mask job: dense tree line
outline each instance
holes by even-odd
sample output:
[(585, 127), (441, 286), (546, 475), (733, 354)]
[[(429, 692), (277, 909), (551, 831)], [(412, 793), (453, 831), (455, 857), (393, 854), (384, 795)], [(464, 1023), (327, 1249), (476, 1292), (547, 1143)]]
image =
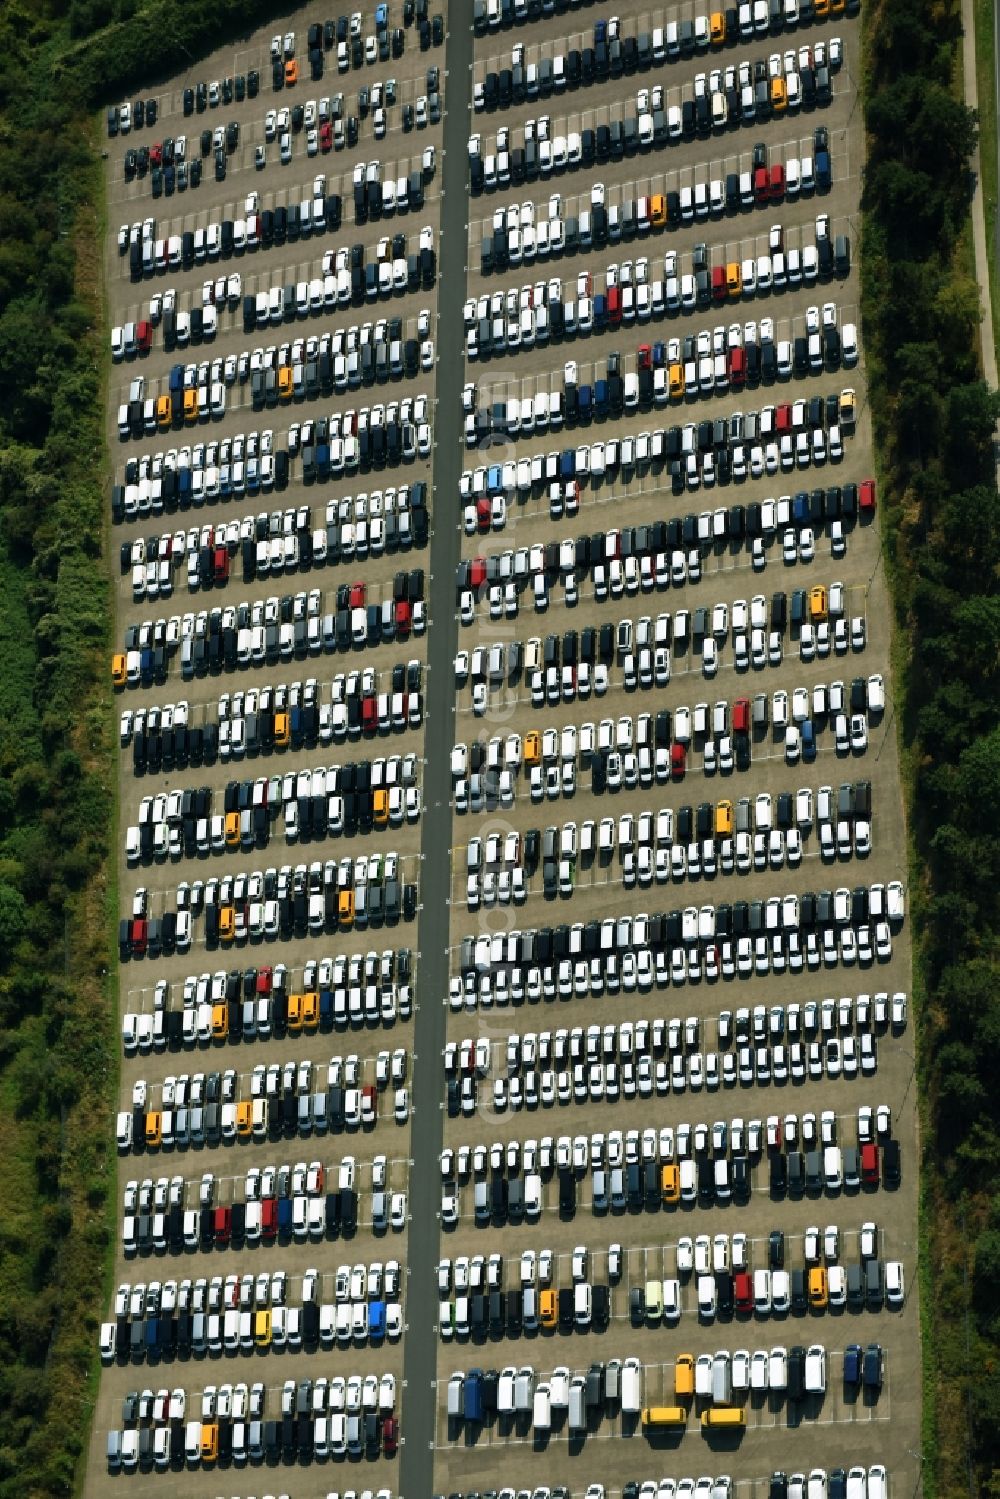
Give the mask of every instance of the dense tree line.
[(114, 712), (107, 684), (111, 599), (105, 554), (108, 469), (104, 441), (108, 346), (101, 305), (103, 191), (98, 107), (143, 88), (276, 12), (262, 0), (223, 0), (210, 7), (178, 0), (136, 7), (135, 0), (13, 0), (0, 9), (0, 914), (0, 1358), (0, 1498), (67, 1494), (77, 1479), (97, 1378), (96, 1333), (109, 1297), (109, 1258), (116, 1227), (112, 1114), (117, 1083), (116, 982), (114, 944)]
[(992, 1174), (1000, 1159), (998, 896), (1000, 885), (1000, 516), (993, 439), (1000, 403), (981, 378), (978, 343), (979, 290), (967, 272), (971, 163), (978, 122), (955, 95), (961, 7), (952, 0), (881, 0), (866, 19), (868, 157), (864, 183), (863, 296), (874, 432), (886, 503), (883, 524), (895, 602), (904, 709), (900, 728), (908, 779), (918, 959), (920, 1076), (923, 1080), (924, 1165), (923, 1220), (933, 1279), (925, 1310), (925, 1364), (929, 1381), (924, 1454), (935, 1459), (938, 1491), (995, 1488), (1000, 1470), (1000, 1190)]

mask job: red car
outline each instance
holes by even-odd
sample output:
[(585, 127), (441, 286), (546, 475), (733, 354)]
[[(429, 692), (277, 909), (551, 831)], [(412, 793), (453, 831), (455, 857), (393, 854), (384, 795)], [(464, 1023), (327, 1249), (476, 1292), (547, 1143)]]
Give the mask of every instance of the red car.
[(742, 697), (735, 701), (733, 707), (733, 724), (734, 732), (741, 733), (750, 732), (750, 721), (751, 707), (749, 699)]
[(231, 1234), (231, 1223), (232, 1211), (230, 1207), (217, 1207), (214, 1212), (214, 1238), (217, 1246), (228, 1246)]
[(737, 1312), (749, 1313), (753, 1311), (753, 1299), (751, 1278), (749, 1272), (739, 1272), (734, 1275), (733, 1283), (735, 1308)]
[(485, 581), (486, 575), (486, 563), (484, 558), (475, 558), (472, 562), (470, 572), (470, 588), (475, 589), (480, 588)]
[(395, 1455), (398, 1444), (398, 1422), (396, 1416), (387, 1416), (383, 1422), (382, 1431), (384, 1456), (390, 1457)]
[(679, 743), (674, 743), (671, 748), (671, 773), (677, 780), (684, 776), (686, 768), (686, 752), (684, 746)]
[(720, 302), (726, 300), (727, 292), (725, 266), (713, 266), (711, 273), (711, 289), (713, 299)]
[(771, 201), (779, 200), (784, 196), (785, 182), (784, 166), (778, 163), (771, 166), (768, 181), (768, 196)]
[(859, 489), (859, 504), (861, 511), (874, 511), (876, 506), (876, 495), (875, 482), (872, 478), (861, 482)]
[(351, 585), (349, 600), (349, 607), (353, 609), (356, 608), (364, 608), (366, 600), (366, 585), (362, 582)]

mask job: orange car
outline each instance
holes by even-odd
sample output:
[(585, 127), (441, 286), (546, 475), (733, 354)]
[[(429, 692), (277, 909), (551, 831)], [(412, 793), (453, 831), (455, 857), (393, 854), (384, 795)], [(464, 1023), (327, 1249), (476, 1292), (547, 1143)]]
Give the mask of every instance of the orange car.
[(117, 687), (125, 685), (126, 679), (126, 655), (123, 653), (117, 653), (112, 656), (111, 670), (113, 685)]
[(297, 60), (293, 58), (286, 61), (284, 72), (285, 86), (293, 86), (298, 80), (298, 64)]

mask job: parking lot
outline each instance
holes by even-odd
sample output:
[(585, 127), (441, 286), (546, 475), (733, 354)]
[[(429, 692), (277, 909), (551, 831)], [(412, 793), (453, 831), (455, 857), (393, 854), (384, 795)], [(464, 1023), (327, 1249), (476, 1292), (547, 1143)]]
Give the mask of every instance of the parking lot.
[(839, 0), (764, 0), (709, 17), (687, 7), (507, 0), (451, 8), (397, 0), (352, 18), (299, 12), (146, 91), (158, 118), (107, 138), (110, 506), (116, 591), (112, 670), (121, 718), (119, 907), (121, 1071), (117, 1253), (86, 1488), (145, 1482), (178, 1494), (248, 1492), (578, 1496), (593, 1499), (881, 1499), (920, 1487), (916, 1246), (917, 1144), (904, 843), (887, 609), (858, 314), (859, 196), (863, 158), (858, 17)]
[[(844, 1469), (866, 1489), (919, 1486), (913, 1058), (905, 1005), (910, 975), (906, 916), (875, 933), (886, 887), (905, 876), (889, 659), (889, 625), (878, 529), (856, 499), (872, 469), (862, 350), (850, 356), (857, 320), (858, 22), (842, 10), (710, 44), (645, 62), (621, 77), (559, 80), (573, 49), (597, 48), (603, 13), (488, 30), (476, 40), (469, 170), (466, 396), (458, 608), (449, 994), (447, 1026), (435, 1480), (439, 1493), (517, 1489), (635, 1496), (730, 1484), (777, 1499), (809, 1473), (809, 1494), (843, 1494)], [(830, 103), (673, 138), (669, 108), (699, 92), (694, 76), (763, 58), (770, 78), (816, 65), (813, 49), (839, 37)], [(801, 1398), (750, 1388), (743, 1426), (704, 1425), (712, 1400), (674, 1390), (677, 1355), (761, 1354), (826, 1346), (826, 1389)], [(775, 1231), (793, 1281), (790, 1307), (733, 1304), (729, 1256), (695, 1270), (681, 1265), (680, 1241), (741, 1243), (751, 1274), (767, 1264)], [(907, 1282), (903, 1303), (858, 1298), (861, 1226), (874, 1220)], [(845, 387), (852, 416), (829, 451), (778, 451), (786, 402), (793, 434), (818, 394), (822, 428), (843, 417)], [(674, 472), (671, 430), (707, 420), (716, 468)], [(681, 1408), (662, 1435), (609, 1390), (629, 1358), (641, 1361), (641, 1408)], [(695, 19), (690, 8), (615, 7), (624, 39)], [(884, 1349), (882, 1389), (856, 1388), (842, 1361), (854, 1343)], [(582, 1420), (553, 1397), (560, 1368), (599, 1380)], [(845, 336), (817, 367), (793, 363), (794, 347), (824, 322)], [(805, 251), (827, 234), (849, 240), (849, 262), (817, 275)], [(761, 162), (781, 163), (789, 181), (772, 200), (741, 196)], [(794, 1280), (818, 1264), (848, 1292), (817, 1305)], [(834, 936), (810, 924), (839, 886), (852, 910)], [(899, 1181), (859, 1170), (865, 1137), (902, 1167)], [(822, 125), (833, 179), (818, 191), (810, 173)], [(503, 69), (520, 69), (522, 96), (488, 103)], [(821, 1120), (847, 1175), (817, 1167)], [(505, 1407), (503, 1372), (530, 1376)], [(749, 380), (730, 351), (752, 347)], [(628, 121), (651, 114), (630, 142)]]
[[(86, 1485), (92, 1494), (115, 1482), (214, 1495), (220, 1466), (286, 1465), (269, 1479), (228, 1476), (229, 1485), (296, 1487), (291, 1463), (360, 1464), (363, 1474), (316, 1476), (311, 1485), (395, 1494), (406, 1420), (402, 1412), (414, 1020), (420, 1001), (418, 937), (429, 592), (425, 590), (436, 397), (437, 248), (445, 43), (427, 8), (394, 3), (351, 24), (305, 10), (283, 17), (280, 35), (257, 33), (145, 91), (158, 117), (107, 139), (109, 233), (105, 265), (114, 356), (109, 393), (109, 497), (118, 580), (114, 637), (122, 658), (120, 866), (122, 1065), (115, 1295)], [(360, 162), (363, 207), (353, 189)]]

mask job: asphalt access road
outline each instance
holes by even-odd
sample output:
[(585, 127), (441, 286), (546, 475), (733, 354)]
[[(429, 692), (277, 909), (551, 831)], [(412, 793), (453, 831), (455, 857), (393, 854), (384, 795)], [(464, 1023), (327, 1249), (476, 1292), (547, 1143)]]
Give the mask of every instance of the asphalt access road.
[(461, 552), (456, 500), (463, 458), (457, 428), (464, 369), (463, 306), (466, 294), (467, 145), (471, 102), (473, 35), (468, 0), (449, 0), (445, 60), (445, 108), (438, 276), (444, 294), (439, 298), (437, 400), (432, 517), (428, 694), (420, 887), (418, 1007), (415, 1022), (409, 1197), (412, 1216), (408, 1236), (409, 1287), (403, 1373), (405, 1390), (403, 1410), (405, 1440), (401, 1450), (399, 1495), (423, 1499), (432, 1494), (436, 1396), (434, 1388), (437, 1355), (435, 1273), (439, 1252), (439, 1157), (442, 1146), (441, 1058), (445, 1042), (448, 956), (451, 861), (450, 753), (454, 740), (454, 700), (451, 669), (458, 642), (453, 580)]

